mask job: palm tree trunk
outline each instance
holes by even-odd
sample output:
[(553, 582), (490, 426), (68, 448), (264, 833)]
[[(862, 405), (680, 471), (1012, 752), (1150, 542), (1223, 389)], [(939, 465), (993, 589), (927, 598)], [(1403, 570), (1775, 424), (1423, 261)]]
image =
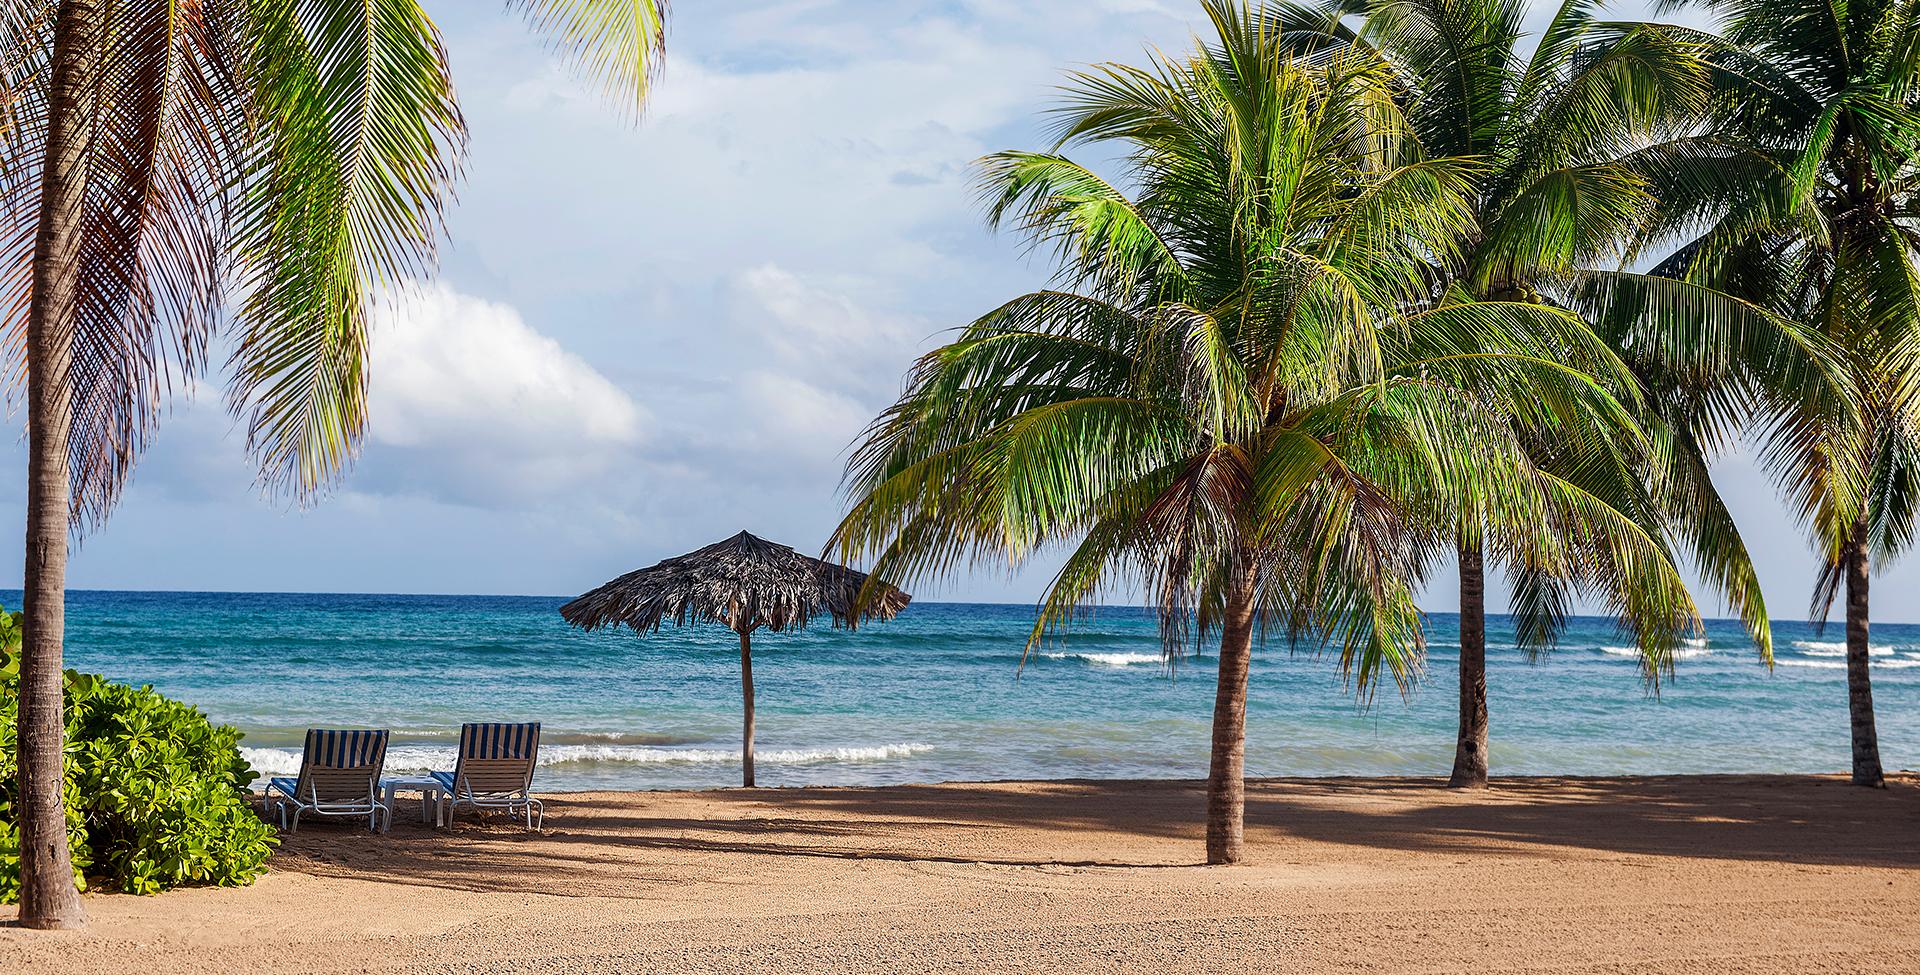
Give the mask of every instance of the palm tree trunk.
[(754, 755), (754, 729), (755, 723), (754, 694), (750, 648), (750, 631), (739, 632), (741, 653), (742, 683), (744, 710), (743, 755), (743, 787), (755, 786)]
[(1855, 526), (1845, 549), (1847, 665), (1852, 751), (1852, 784), (1877, 788), (1886, 786), (1877, 741), (1870, 677), (1869, 607), (1869, 558), (1865, 524)]
[(1488, 779), (1488, 722), (1485, 665), (1484, 555), (1479, 546), (1463, 539), (1459, 546), (1459, 709), (1456, 754), (1448, 787), (1462, 789), (1484, 789)]
[(1235, 864), (1244, 859), (1244, 766), (1245, 720), (1253, 618), (1257, 579), (1250, 570), (1229, 597), (1222, 630), (1207, 798), (1207, 863), (1212, 864)]
[(92, 85), (99, 55), (99, 19), (95, 0), (63, 0), (56, 15), (48, 127), (27, 325), (29, 458), (23, 604), (24, 628), (19, 679), (18, 761), (21, 892), (18, 923), (29, 928), (75, 928), (85, 925), (86, 915), (73, 879), (63, 800), (63, 688), (64, 588), (71, 521), (68, 452), (72, 407), (69, 373), (72, 361), (71, 309), (76, 288), (88, 145), (93, 114)]

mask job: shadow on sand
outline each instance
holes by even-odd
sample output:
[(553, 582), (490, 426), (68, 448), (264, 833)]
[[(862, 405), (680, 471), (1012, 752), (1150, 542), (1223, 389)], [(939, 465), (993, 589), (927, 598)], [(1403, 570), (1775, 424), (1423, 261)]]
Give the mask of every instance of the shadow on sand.
[[(376, 836), (343, 824), (316, 824), (286, 837), (275, 868), (473, 890), (644, 897), (754, 867), (748, 862), (716, 868), (712, 858), (811, 858), (1078, 870), (1192, 867), (1201, 853), (1203, 790), (1198, 782), (1063, 781), (1044, 783), (733, 790), (694, 793), (564, 794), (548, 797), (547, 829), (533, 834), (503, 819), (436, 830), (420, 825), (415, 808), (402, 804), (392, 833)], [(1799, 776), (1677, 776), (1673, 777), (1503, 779), (1488, 793), (1454, 793), (1427, 779), (1275, 779), (1249, 783), (1247, 817), (1250, 858), (1255, 864), (1388, 854), (1550, 856), (1582, 851), (1631, 856), (1708, 858), (1813, 865), (1920, 867), (1920, 783), (1905, 775), (1886, 790), (1859, 790), (1836, 778)]]

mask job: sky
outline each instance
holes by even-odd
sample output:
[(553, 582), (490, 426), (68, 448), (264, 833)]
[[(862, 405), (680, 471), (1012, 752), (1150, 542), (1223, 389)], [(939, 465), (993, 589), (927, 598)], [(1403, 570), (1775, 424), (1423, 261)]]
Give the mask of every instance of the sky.
[[(1147, 46), (1186, 47), (1198, 6), (1183, 0), (678, 0), (671, 17), (667, 63), (643, 120), (632, 125), (556, 66), (519, 20), (491, 2), (427, 0), (445, 36), (472, 140), (438, 275), (400, 291), (375, 317), (369, 439), (349, 476), (322, 501), (304, 508), (261, 494), (235, 424), (221, 409), (218, 376), (177, 396), (117, 513), (77, 548), (69, 577), (74, 588), (566, 594), (744, 529), (815, 552), (842, 510), (838, 484), (848, 443), (896, 395), (905, 367), (949, 329), (1046, 280), (1045, 262), (985, 228), (970, 183), (970, 161), (996, 149), (1044, 147), (1045, 111), (1065, 70), (1092, 62), (1139, 59)], [(1733, 456), (1715, 472), (1755, 555), (1776, 617), (1802, 617), (1815, 568), (1811, 551), (1759, 472)], [(1043, 558), (1017, 572), (990, 568), (919, 588), (922, 598), (1030, 602), (1047, 582), (1053, 562)], [(23, 523), (24, 443), (0, 454), (0, 525)], [(20, 532), (0, 530), (0, 584), (19, 584)], [(1877, 592), (1912, 591), (1920, 565), (1891, 567)], [(1446, 573), (1431, 582), (1425, 605), (1448, 610), (1455, 583)], [(1920, 609), (1883, 596), (1876, 618), (1920, 621)]]

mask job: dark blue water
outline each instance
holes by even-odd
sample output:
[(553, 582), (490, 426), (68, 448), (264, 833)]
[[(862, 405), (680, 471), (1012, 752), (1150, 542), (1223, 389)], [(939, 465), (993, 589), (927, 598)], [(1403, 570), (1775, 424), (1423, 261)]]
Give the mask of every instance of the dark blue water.
[[(738, 783), (740, 707), (737, 638), (717, 625), (667, 631), (641, 639), (625, 630), (580, 634), (557, 616), (558, 597), (75, 592), (69, 596), (68, 665), (154, 686), (246, 731), (249, 757), (261, 771), (292, 771), (303, 729), (311, 725), (392, 728), (391, 769), (450, 766), (451, 742), (462, 720), (540, 720), (546, 724), (539, 788), (665, 788)], [(1027, 606), (916, 603), (898, 619), (859, 630), (756, 635), (759, 781), (766, 785), (1079, 777), (1194, 777), (1204, 774), (1215, 672), (1210, 653), (1182, 661), (1172, 675), (1160, 661), (1157, 628), (1145, 609), (1107, 608), (1017, 669), (1033, 610)], [(1847, 767), (1845, 685), (1839, 626), (1820, 636), (1804, 623), (1776, 623), (1778, 665), (1769, 673), (1733, 622), (1710, 622), (1706, 642), (1689, 648), (1657, 698), (1648, 695), (1626, 641), (1605, 620), (1576, 619), (1560, 649), (1535, 665), (1511, 647), (1503, 619), (1488, 625), (1495, 773), (1833, 772)], [(1430, 656), (1422, 683), (1405, 698), (1387, 685), (1363, 708), (1326, 657), (1273, 645), (1257, 653), (1252, 677), (1247, 768), (1256, 775), (1446, 774), (1453, 750), (1456, 619), (1438, 613), (1429, 619)], [(1876, 626), (1875, 688), (1884, 756), (1889, 768), (1920, 767), (1920, 626)]]

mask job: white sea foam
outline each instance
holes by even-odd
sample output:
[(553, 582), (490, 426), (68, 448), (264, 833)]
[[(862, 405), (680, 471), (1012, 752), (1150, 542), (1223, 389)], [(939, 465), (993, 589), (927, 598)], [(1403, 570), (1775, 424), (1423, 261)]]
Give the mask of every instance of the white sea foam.
[[(626, 745), (558, 745), (541, 748), (538, 764), (542, 767), (573, 764), (713, 764), (740, 763), (742, 754), (739, 750), (657, 747)], [(934, 746), (921, 743), (900, 743), (875, 746), (756, 750), (755, 759), (757, 764), (782, 764), (857, 763), (897, 759), (932, 751)], [(452, 770), (456, 757), (455, 749), (448, 747), (418, 746), (397, 746), (389, 749), (385, 769), (391, 773), (418, 772), (430, 769)], [(268, 775), (292, 775), (299, 772), (301, 749), (242, 747), (242, 756), (256, 771)]]
[[(1777, 665), (1817, 669), (1844, 670), (1848, 664), (1844, 661), (1827, 659), (1806, 660), (1787, 658), (1776, 658)], [(1920, 667), (1920, 659), (1909, 659), (1881, 660), (1872, 665), (1873, 670), (1896, 670)]]
[[(1818, 641), (1796, 640), (1791, 645), (1805, 655), (1823, 657), (1842, 656), (1846, 655), (1847, 645), (1844, 641)], [(1894, 649), (1884, 646), (1871, 646), (1869, 652), (1871, 656), (1888, 656), (1894, 653)]]
[(1037, 655), (1048, 659), (1063, 660), (1076, 660), (1100, 666), (1111, 667), (1125, 667), (1140, 664), (1162, 664), (1165, 659), (1160, 653), (1119, 652), (1103, 653), (1061, 652), (1045, 652)]
[[(1675, 660), (1693, 659), (1711, 655), (1713, 651), (1703, 646), (1677, 647), (1670, 652), (1670, 656)], [(1636, 658), (1642, 656), (1642, 651), (1639, 647), (1617, 646), (1603, 646), (1598, 648), (1601, 652), (1609, 655)]]

